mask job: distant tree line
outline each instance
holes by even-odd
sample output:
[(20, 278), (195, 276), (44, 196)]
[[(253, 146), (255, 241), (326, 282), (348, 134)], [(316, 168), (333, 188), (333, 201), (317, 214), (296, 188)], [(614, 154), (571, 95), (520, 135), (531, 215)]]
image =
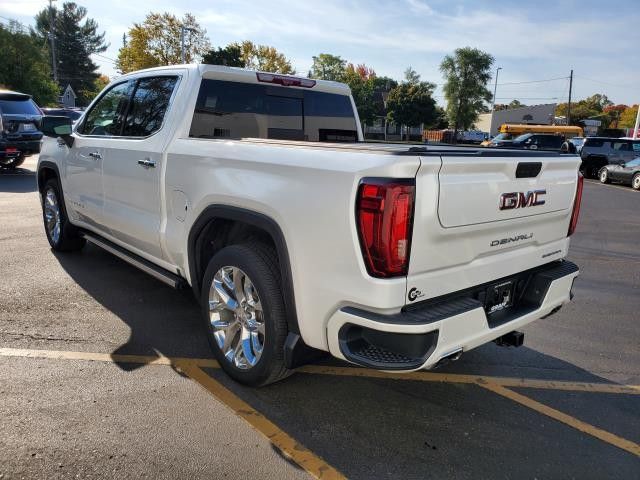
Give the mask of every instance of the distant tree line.
[[(493, 97), (487, 87), (494, 59), (491, 55), (474, 48), (467, 47), (457, 49), (443, 59), (439, 67), (444, 79), (443, 90), (447, 108), (439, 107), (434, 98), (435, 84), (425, 80), (409, 66), (402, 80), (377, 75), (372, 67), (362, 64), (354, 64), (337, 55), (322, 52), (312, 58), (312, 67), (305, 75), (311, 78), (343, 82), (350, 86), (363, 125), (371, 125), (378, 120), (408, 126), (423, 125), (427, 128), (450, 128), (464, 130), (471, 128), (481, 113), (488, 111), (487, 105)], [(110, 80), (100, 74), (90, 55), (104, 53), (108, 45), (95, 20), (87, 16), (87, 10), (73, 2), (64, 2), (60, 7), (46, 7), (35, 16), (35, 26), (27, 30), (19, 24), (0, 25), (0, 66), (0, 85), (32, 94), (40, 105), (55, 104), (64, 87), (70, 84), (78, 96), (78, 103), (85, 106)], [(257, 44), (249, 40), (234, 42), (222, 47), (212, 48), (206, 31), (189, 12), (181, 18), (169, 13), (150, 12), (141, 23), (134, 23), (125, 34), (115, 62), (116, 67), (120, 73), (158, 66), (182, 63), (182, 41), (187, 64), (197, 62), (289, 74), (296, 73), (291, 61), (273, 46)], [(576, 124), (587, 118), (595, 118), (614, 128), (633, 126), (638, 106), (614, 105), (605, 95), (598, 94), (571, 104), (571, 123)], [(55, 52), (58, 82), (52, 80), (50, 35), (55, 37)], [(517, 99), (506, 105), (495, 105), (496, 110), (524, 107)], [(557, 116), (566, 115), (567, 104), (559, 104), (556, 111)]]

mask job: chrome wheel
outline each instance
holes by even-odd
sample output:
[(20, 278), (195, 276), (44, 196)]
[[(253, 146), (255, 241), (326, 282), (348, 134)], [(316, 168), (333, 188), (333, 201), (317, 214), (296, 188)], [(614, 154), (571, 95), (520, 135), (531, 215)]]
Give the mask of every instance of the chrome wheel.
[(600, 179), (601, 183), (606, 183), (607, 179), (607, 173), (606, 169), (603, 169), (600, 173)]
[(44, 202), (44, 207), (45, 227), (53, 243), (57, 244), (60, 238), (61, 228), (61, 215), (58, 200), (55, 191), (51, 188), (46, 190)]
[(256, 289), (248, 276), (239, 267), (225, 266), (218, 270), (214, 276), (209, 292), (209, 318), (214, 337), (225, 358), (229, 363), (242, 370), (250, 369), (258, 363), (263, 351), (265, 339), (265, 329), (262, 305)]
[(640, 175), (636, 175), (633, 179), (632, 183), (632, 187), (637, 190), (640, 190)]

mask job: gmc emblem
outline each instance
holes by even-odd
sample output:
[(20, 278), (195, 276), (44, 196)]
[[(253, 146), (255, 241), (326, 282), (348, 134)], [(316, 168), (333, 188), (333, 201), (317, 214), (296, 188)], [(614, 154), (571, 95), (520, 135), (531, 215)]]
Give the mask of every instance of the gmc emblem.
[(545, 204), (545, 200), (540, 197), (547, 194), (545, 189), (540, 190), (537, 190), (525, 192), (518, 192), (504, 193), (500, 196), (499, 207), (500, 210), (505, 210), (537, 206)]

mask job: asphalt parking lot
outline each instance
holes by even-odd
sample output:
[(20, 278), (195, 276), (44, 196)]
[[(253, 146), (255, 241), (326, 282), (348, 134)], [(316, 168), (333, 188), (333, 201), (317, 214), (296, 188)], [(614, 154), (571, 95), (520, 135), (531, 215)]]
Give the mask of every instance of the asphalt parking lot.
[(556, 314), (525, 329), (525, 347), (507, 350), (491, 344), (467, 353), (457, 362), (436, 371), (403, 376), (358, 369), (331, 360), (307, 367), (285, 381), (256, 391), (230, 382), (215, 365), (200, 329), (198, 308), (189, 291), (174, 291), (96, 247), (88, 246), (79, 254), (53, 255), (43, 232), (34, 175), (35, 163), (31, 159), (17, 172), (0, 176), (0, 479), (21, 478), (311, 478), (505, 478), (565, 479), (640, 478), (640, 194), (627, 187), (586, 182), (580, 224), (572, 242), (570, 258), (582, 268), (574, 289), (575, 301)]

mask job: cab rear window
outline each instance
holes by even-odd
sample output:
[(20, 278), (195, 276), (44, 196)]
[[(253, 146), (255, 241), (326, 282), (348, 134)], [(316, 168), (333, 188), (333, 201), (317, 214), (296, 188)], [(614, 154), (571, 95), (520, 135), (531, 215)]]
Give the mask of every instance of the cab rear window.
[(306, 91), (285, 87), (204, 79), (201, 84), (190, 130), (190, 136), (195, 138), (228, 139), (258, 138), (307, 141), (349, 142), (357, 142), (357, 130), (353, 110), (349, 96), (313, 91)]

